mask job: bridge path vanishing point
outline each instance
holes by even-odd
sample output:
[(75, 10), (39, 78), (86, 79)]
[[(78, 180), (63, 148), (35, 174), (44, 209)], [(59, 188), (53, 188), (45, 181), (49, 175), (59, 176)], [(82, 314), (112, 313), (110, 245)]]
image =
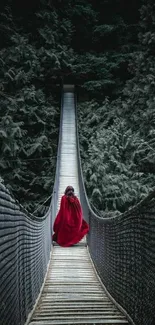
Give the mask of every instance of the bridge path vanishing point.
[[(33, 325), (49, 325), (76, 324), (80, 325), (85, 324), (112, 324), (128, 324), (126, 317), (120, 312), (108, 296), (101, 282), (97, 275), (90, 258), (85, 239), (78, 244), (68, 248), (64, 248), (54, 245), (51, 256), (51, 259), (44, 287), (41, 295), (33, 311), (29, 317), (26, 324)], [(60, 199), (67, 185), (72, 185), (75, 189), (75, 193), (79, 198), (79, 190), (77, 164), (76, 128), (75, 114), (74, 95), (73, 91), (64, 92), (63, 103), (62, 134), (61, 144), (60, 177), (58, 195), (59, 196), (58, 205), (59, 209)]]

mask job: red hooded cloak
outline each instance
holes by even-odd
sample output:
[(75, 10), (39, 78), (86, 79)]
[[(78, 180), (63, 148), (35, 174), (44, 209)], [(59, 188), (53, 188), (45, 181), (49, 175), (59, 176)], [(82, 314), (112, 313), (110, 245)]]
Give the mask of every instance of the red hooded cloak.
[(60, 208), (55, 220), (53, 228), (54, 232), (52, 239), (57, 242), (60, 246), (66, 247), (71, 246), (77, 243), (88, 233), (89, 229), (89, 227), (85, 220), (83, 219), (82, 214), (82, 209), (80, 203), (78, 199), (75, 195), (71, 196), (63, 195), (61, 199), (61, 201)]

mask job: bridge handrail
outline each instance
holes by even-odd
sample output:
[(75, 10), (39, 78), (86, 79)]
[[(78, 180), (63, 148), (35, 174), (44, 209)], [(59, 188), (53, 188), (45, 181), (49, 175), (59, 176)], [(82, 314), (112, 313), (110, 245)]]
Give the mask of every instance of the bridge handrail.
[[(103, 283), (110, 294), (119, 305), (121, 305), (128, 315), (130, 320), (137, 325), (155, 325), (154, 303), (155, 291), (155, 189), (145, 198), (132, 208), (122, 214), (109, 217), (102, 217), (97, 215), (92, 209), (89, 203), (85, 187), (84, 182), (81, 164), (78, 131), (78, 122), (77, 124), (77, 137), (78, 159), (78, 163), (79, 183), (81, 195), (81, 201), (83, 208), (85, 219), (90, 223), (90, 231), (87, 239), (90, 253), (94, 264), (99, 275)], [(77, 108), (76, 110), (76, 117), (78, 121)], [(77, 105), (75, 96), (75, 106)]]
[(52, 245), (51, 238), (53, 222), (57, 211), (58, 191), (59, 183), (61, 139), (62, 129), (62, 119), (63, 91), (62, 89), (61, 100), (60, 125), (59, 128), (59, 137), (56, 168), (52, 197), (48, 211), (43, 217), (38, 217), (30, 213), (15, 199), (11, 195), (4, 185), (0, 182), (0, 325), (23, 325), (32, 309), (38, 296), (46, 274), (48, 262), (50, 257), (51, 245)]
[(13, 199), (9, 192), (1, 182), (0, 184), (0, 325), (23, 325), (32, 309), (39, 294), (45, 276), (50, 255), (51, 245), (51, 218), (50, 213), (45, 217), (39, 218), (29, 213)]

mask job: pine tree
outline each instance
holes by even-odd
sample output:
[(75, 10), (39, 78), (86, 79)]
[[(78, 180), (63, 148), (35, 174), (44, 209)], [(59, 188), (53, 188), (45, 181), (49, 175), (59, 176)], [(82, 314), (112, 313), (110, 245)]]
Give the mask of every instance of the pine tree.
[[(2, 118), (1, 123), (0, 141), (1, 147), (1, 174), (8, 185), (21, 202), (25, 201), (25, 205), (31, 207), (36, 200), (36, 205), (50, 194), (54, 176), (55, 160), (57, 145), (59, 117), (58, 109), (61, 85), (63, 81), (75, 83), (78, 87), (80, 94), (88, 94), (89, 98), (96, 98), (100, 105), (93, 101), (90, 106), (98, 109), (98, 113), (90, 114), (90, 126), (82, 135), (85, 147), (89, 149), (89, 132), (101, 121), (104, 129), (113, 125), (116, 114), (126, 110), (131, 129), (136, 132), (136, 123), (132, 126), (132, 118), (128, 93), (133, 84), (128, 83), (123, 94), (123, 98), (128, 98), (128, 102), (117, 99), (112, 103), (106, 99), (102, 106), (101, 103), (106, 96), (115, 99), (121, 94), (126, 80), (133, 74), (134, 66), (128, 72), (128, 62), (133, 52), (138, 56), (137, 45), (137, 38), (140, 0), (135, 3), (126, 3), (122, 0), (116, 2), (87, 0), (73, 1), (74, 0), (64, 1), (59, 0), (55, 1), (36, 0), (31, 3), (25, 2), (23, 4), (7, 0), (0, 4), (1, 16), (0, 32), (2, 36), (0, 46), (0, 94), (1, 98), (0, 113)], [(143, 153), (139, 152), (135, 154), (135, 162), (140, 157), (144, 170), (147, 166), (144, 162)], [(104, 107), (104, 122), (99, 113), (100, 106)], [(122, 124), (124, 115), (119, 115)], [(152, 113), (146, 117), (152, 120)], [(149, 141), (153, 141), (153, 133)], [(136, 10), (132, 12), (133, 5)], [(146, 129), (142, 127), (143, 133)], [(123, 122), (125, 126), (128, 122)], [(150, 147), (153, 142), (149, 142)], [(127, 14), (131, 11), (132, 15)]]
[[(7, 7), (2, 15), (4, 28), (7, 32), (5, 43), (7, 46), (1, 48), (0, 54), (1, 58), (0, 63), (1, 67), (0, 78), (1, 91), (0, 92), (1, 97), (0, 114), (2, 118), (0, 122), (0, 139), (1, 155), (0, 160), (1, 174), (6, 185), (20, 202), (32, 212), (41, 200), (42, 203), (51, 193), (54, 180), (58, 134), (59, 113), (54, 98), (50, 95), (46, 96), (46, 89), (43, 84), (44, 82), (44, 75), (41, 80), (41, 61), (38, 54), (39, 52), (35, 45), (30, 43), (29, 35), (20, 30), (18, 18), (14, 19), (12, 11)], [(10, 28), (14, 25), (14, 29)]]
[(80, 133), (81, 151), (85, 180), (88, 194), (93, 205), (101, 211), (118, 211), (123, 212), (132, 205), (136, 203), (151, 191), (155, 185), (155, 131), (154, 89), (155, 61), (154, 57), (155, 23), (154, 19), (155, 15), (155, 6), (152, 0), (148, 2), (144, 1), (140, 11), (141, 15), (138, 50), (133, 52), (129, 67), (130, 73), (132, 77), (126, 84), (121, 97), (113, 101), (106, 99), (101, 106), (94, 101), (81, 105), (80, 112)]

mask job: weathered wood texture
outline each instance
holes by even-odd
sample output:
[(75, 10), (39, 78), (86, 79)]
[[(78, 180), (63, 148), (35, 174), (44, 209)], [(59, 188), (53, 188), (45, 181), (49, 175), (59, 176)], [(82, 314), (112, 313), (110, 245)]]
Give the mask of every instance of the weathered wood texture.
[(72, 324), (118, 324), (128, 324), (126, 319), (109, 299), (95, 273), (85, 244), (81, 244), (68, 248), (62, 248), (58, 246), (54, 247), (48, 274), (43, 291), (29, 325), (49, 325)]

